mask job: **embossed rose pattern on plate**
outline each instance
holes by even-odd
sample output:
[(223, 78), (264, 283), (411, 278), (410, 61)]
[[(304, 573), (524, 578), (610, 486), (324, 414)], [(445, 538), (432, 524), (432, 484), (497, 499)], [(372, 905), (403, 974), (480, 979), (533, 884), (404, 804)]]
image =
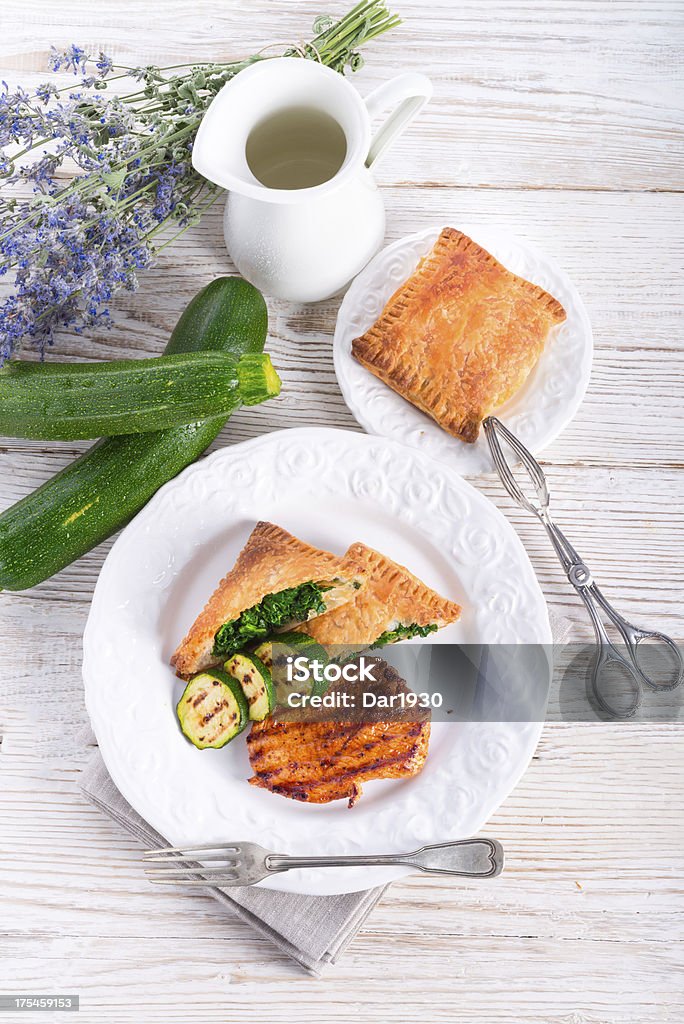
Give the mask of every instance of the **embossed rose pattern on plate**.
[[(334, 343), (335, 372), (346, 402), (358, 422), (370, 433), (397, 440), (446, 462), (465, 476), (494, 471), (485, 438), (482, 433), (475, 444), (467, 444), (447, 434), (431, 418), (400, 397), (355, 360), (351, 353), (352, 340), (373, 325), (392, 294), (412, 274), (421, 258), (431, 249), (443, 226), (432, 227), (392, 243), (371, 260), (348, 289), (338, 313)], [(586, 308), (572, 281), (552, 259), (511, 235), (485, 227), (458, 227), (490, 252), (511, 271), (543, 287), (563, 304), (568, 319), (552, 332), (540, 360), (519, 392), (496, 412), (534, 455), (540, 452), (558, 436), (574, 416), (588, 386), (593, 350), (592, 332)]]
[[(424, 772), (412, 780), (368, 782), (357, 806), (350, 811), (343, 801), (316, 807), (289, 801), (247, 785), (250, 770), (243, 737), (220, 750), (198, 752), (181, 736), (173, 710), (183, 688), (168, 664), (172, 651), (218, 581), (230, 567), (257, 519), (271, 519), (312, 543), (342, 553), (352, 541), (362, 540), (408, 566), (431, 586), (465, 606), (461, 621), (438, 634), (439, 642), (551, 642), (546, 605), (529, 560), (515, 532), (492, 503), (443, 464), (396, 443), (350, 431), (306, 428), (274, 432), (220, 451), (192, 466), (160, 490), (117, 540), (101, 571), (85, 633), (83, 670), (87, 706), (103, 757), (117, 786), (134, 808), (174, 845), (223, 840), (254, 840), (275, 851), (333, 853), (400, 851), (477, 832), (523, 774), (541, 731), (538, 723), (435, 724)], [(403, 869), (294, 871), (270, 881), (271, 887), (313, 893), (352, 891), (401, 876)]]

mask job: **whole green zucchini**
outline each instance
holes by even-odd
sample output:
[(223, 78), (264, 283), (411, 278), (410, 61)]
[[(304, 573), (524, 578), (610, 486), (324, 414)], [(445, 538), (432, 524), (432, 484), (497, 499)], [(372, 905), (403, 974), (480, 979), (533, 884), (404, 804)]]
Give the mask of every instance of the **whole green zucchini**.
[[(117, 531), (141, 509), (157, 489), (198, 457), (218, 435), (228, 418), (224, 414), (204, 421), (152, 433), (103, 438), (69, 466), (0, 515), (0, 589), (22, 590), (45, 580)], [(223, 351), (239, 357), (246, 353), (262, 353), (267, 331), (267, 312), (262, 295), (252, 286), (240, 278), (219, 278), (202, 290), (185, 309), (165, 349), (166, 354), (197, 351)]]
[(45, 363), (18, 361), (10, 362), (0, 369), (0, 434), (31, 439), (73, 440), (151, 431), (178, 426), (232, 411), (242, 402), (246, 404), (243, 390), (249, 394), (249, 379), (252, 368), (248, 357), (237, 359), (232, 353), (212, 351), (208, 352), (181, 352), (149, 359), (91, 363)]

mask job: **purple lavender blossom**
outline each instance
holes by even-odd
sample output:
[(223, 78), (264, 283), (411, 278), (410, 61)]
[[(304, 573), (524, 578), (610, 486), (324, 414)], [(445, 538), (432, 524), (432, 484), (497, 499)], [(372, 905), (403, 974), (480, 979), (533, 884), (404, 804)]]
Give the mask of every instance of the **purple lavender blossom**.
[(45, 207), (39, 217), (23, 230), (4, 237), (0, 243), (0, 254), (15, 265), (15, 292), (0, 304), (0, 359), (8, 358), (16, 342), (24, 336), (37, 340), (43, 352), (45, 345), (51, 345), (56, 327), (68, 326), (80, 333), (86, 327), (107, 327), (110, 319), (108, 305), (115, 291), (120, 289), (133, 290), (137, 285), (137, 271), (148, 265), (154, 253), (140, 233), (140, 227), (115, 214), (102, 211), (95, 217), (92, 205), (75, 197), (55, 207)]
[(101, 78), (105, 78), (109, 74), (110, 74), (114, 67), (113, 60), (102, 52), (101, 51), (96, 62), (95, 61), (98, 73)]
[(59, 51), (54, 47), (51, 48), (49, 65), (51, 70), (55, 72), (62, 70), (71, 70), (76, 74), (80, 73), (85, 74), (86, 65), (90, 58), (83, 49), (73, 44), (64, 51)]
[[(106, 53), (93, 58), (74, 43), (63, 51), (51, 49), (50, 66), (54, 72), (70, 72), (81, 81), (61, 89), (53, 81), (39, 85), (34, 93), (0, 84), (0, 280), (13, 275), (13, 291), (0, 300), (0, 366), (28, 337), (43, 355), (58, 329), (66, 327), (76, 331), (109, 325), (111, 301), (118, 290), (136, 288), (138, 271), (148, 266), (160, 249), (198, 219), (219, 198), (220, 190), (193, 171), (191, 160), (192, 144), (202, 116), (215, 94), (241, 69), (264, 57), (259, 54), (240, 62), (198, 64), (171, 75), (154, 65), (135, 69), (117, 67)], [(360, 21), (357, 7), (337, 23), (319, 19), (309, 56), (340, 72), (358, 66), (360, 58), (354, 48), (398, 23), (380, 0), (370, 0)], [(136, 90), (121, 97), (106, 94), (111, 76), (138, 83)], [(302, 55), (302, 47), (285, 51), (286, 56)]]
[[(5, 82), (0, 90), (0, 239), (0, 277), (14, 272), (14, 292), (0, 303), (0, 366), (26, 337), (32, 339), (42, 354), (53, 342), (56, 329), (67, 327), (79, 332), (88, 327), (104, 327), (110, 324), (109, 304), (117, 291), (137, 288), (137, 273), (151, 262), (167, 229), (172, 235), (188, 225), (202, 195), (213, 199), (219, 192), (195, 174), (190, 161), (190, 146), (201, 112), (189, 114), (186, 100), (173, 93), (159, 94), (159, 87), (137, 105), (119, 97), (105, 97), (96, 87), (115, 68), (111, 60), (101, 53), (95, 63), (99, 75), (86, 77), (78, 89), (59, 90), (51, 83), (39, 86), (33, 96), (21, 88), (11, 91)], [(63, 53), (52, 51), (52, 68), (83, 74), (89, 59), (82, 49), (73, 45)], [(82, 172), (65, 186), (56, 176), (66, 157), (73, 161)], [(141, 143), (140, 134), (147, 129), (153, 142)], [(21, 163), (21, 154), (31, 152), (32, 160)], [(167, 107), (163, 117), (156, 108)]]

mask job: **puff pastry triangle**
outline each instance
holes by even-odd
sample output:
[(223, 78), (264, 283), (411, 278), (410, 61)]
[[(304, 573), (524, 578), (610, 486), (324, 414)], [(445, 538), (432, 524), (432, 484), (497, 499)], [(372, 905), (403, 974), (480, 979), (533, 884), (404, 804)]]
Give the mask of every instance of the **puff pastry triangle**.
[(325, 594), (328, 607), (340, 600), (350, 600), (365, 581), (364, 573), (354, 561), (311, 546), (275, 524), (258, 521), (240, 553), (233, 568), (221, 581), (170, 660), (179, 675), (185, 677), (217, 664), (223, 659), (212, 656), (214, 636), (224, 623), (237, 619), (241, 612), (258, 604), (266, 596), (310, 581), (339, 584)]
[(385, 632), (402, 625), (436, 626), (440, 628), (455, 621), (460, 617), (461, 609), (458, 604), (441, 596), (427, 586), (406, 568), (366, 545), (358, 542), (351, 545), (344, 557), (366, 577), (366, 585), (356, 592), (352, 600), (311, 620), (298, 629), (314, 637), (322, 645), (348, 644), (357, 647), (370, 646)]

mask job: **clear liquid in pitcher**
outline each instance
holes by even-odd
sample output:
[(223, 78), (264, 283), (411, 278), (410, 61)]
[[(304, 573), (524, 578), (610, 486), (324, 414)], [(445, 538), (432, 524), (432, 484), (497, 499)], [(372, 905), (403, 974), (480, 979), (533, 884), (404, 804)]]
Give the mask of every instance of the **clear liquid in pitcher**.
[(308, 106), (293, 106), (281, 110), (265, 118), (252, 129), (246, 142), (246, 160), (254, 176), (266, 187), (291, 190), (312, 187), (323, 183), (333, 178), (344, 162), (347, 150), (346, 136), (337, 121), (324, 111)]

